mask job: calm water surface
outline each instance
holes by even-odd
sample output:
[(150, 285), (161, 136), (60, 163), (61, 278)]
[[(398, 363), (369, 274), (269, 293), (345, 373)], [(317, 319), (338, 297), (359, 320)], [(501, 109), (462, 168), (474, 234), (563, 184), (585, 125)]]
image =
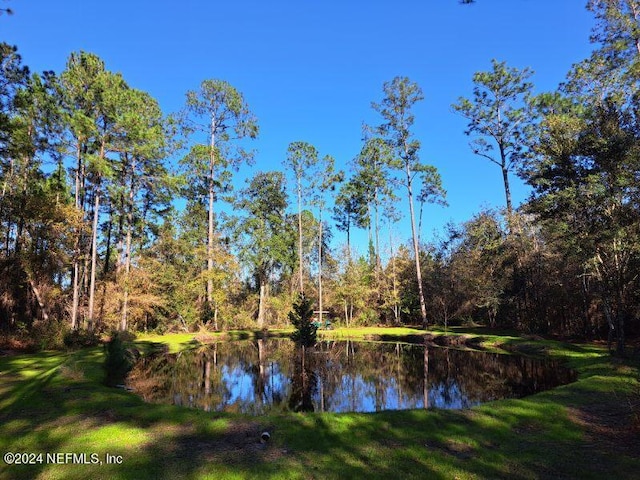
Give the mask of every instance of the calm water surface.
[(574, 381), (576, 374), (553, 361), (541, 361), (523, 357), (402, 343), (380, 343), (341, 341), (321, 342), (316, 347), (303, 350), (284, 338), (252, 341), (225, 342), (204, 346), (174, 354), (155, 354), (139, 361), (128, 377), (127, 384), (147, 401), (185, 406), (212, 411), (238, 412), (256, 415), (276, 411), (370, 412), (374, 411), (423, 408), (461, 409), (502, 398), (521, 397)]

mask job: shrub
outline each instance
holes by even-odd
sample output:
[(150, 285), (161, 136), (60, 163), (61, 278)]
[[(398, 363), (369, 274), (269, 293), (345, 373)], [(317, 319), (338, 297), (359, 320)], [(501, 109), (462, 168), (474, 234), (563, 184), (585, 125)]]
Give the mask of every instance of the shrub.
[(124, 383), (126, 376), (133, 366), (137, 356), (134, 350), (126, 346), (124, 337), (127, 337), (126, 333), (116, 332), (112, 334), (111, 338), (105, 345), (105, 350), (106, 356), (104, 365), (105, 373), (105, 384), (109, 386), (116, 386)]
[(65, 333), (63, 341), (65, 348), (73, 350), (95, 346), (99, 344), (101, 340), (99, 332), (83, 329), (77, 329), (75, 330), (70, 330)]

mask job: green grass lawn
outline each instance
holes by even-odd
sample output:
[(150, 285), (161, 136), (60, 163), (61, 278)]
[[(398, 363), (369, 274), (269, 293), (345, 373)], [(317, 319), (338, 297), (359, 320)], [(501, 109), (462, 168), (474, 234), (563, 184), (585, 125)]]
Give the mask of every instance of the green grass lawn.
[[(640, 478), (640, 451), (637, 440), (638, 363), (612, 359), (603, 348), (593, 345), (580, 345), (525, 339), (513, 334), (499, 336), (458, 329), (449, 332), (491, 349), (503, 349), (566, 359), (567, 365), (579, 371), (578, 382), (522, 399), (497, 401), (466, 411), (395, 411), (367, 414), (282, 414), (260, 417), (212, 413), (171, 406), (146, 404), (132, 393), (102, 386), (103, 349), (95, 348), (69, 353), (50, 352), (0, 357), (0, 453), (31, 453), (23, 458), (33, 465), (8, 465), (0, 459), (0, 479), (24, 479), (267, 478), (423, 478), (446, 479), (460, 478), (559, 479)], [(408, 329), (364, 329), (321, 332), (334, 338), (389, 338), (395, 335), (421, 335), (424, 331)], [(140, 347), (162, 342), (174, 351), (194, 343), (193, 334), (140, 337)], [(272, 439), (261, 444), (260, 432), (269, 431)], [(238, 331), (230, 338), (244, 338)]]

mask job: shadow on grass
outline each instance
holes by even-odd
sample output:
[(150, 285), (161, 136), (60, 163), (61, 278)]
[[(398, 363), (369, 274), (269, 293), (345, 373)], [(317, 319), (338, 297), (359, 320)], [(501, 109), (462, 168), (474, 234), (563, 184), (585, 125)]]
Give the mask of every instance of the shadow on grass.
[[(110, 479), (151, 478), (200, 478), (209, 475), (219, 478), (240, 473), (258, 474), (264, 471), (276, 474), (278, 469), (269, 465), (285, 454), (272, 442), (261, 442), (262, 431), (274, 431), (273, 424), (258, 419), (239, 416), (212, 414), (178, 407), (146, 404), (133, 394), (101, 385), (103, 352), (100, 348), (71, 354), (43, 354), (0, 358), (1, 385), (0, 390), (0, 449), (4, 452), (21, 452), (46, 455), (33, 465), (0, 465), (0, 479), (36, 478), (43, 475), (49, 478), (106, 478)], [(47, 462), (46, 453), (84, 453), (73, 463), (58, 465)], [(122, 464), (106, 464), (106, 454), (123, 457)], [(151, 342), (140, 345), (147, 350), (155, 350), (161, 346)], [(102, 465), (91, 465), (92, 453), (97, 453)]]
[[(501, 401), (467, 411), (394, 411), (371, 414), (286, 414), (258, 417), (211, 413), (170, 406), (146, 404), (132, 393), (101, 386), (103, 351), (98, 348), (67, 354), (48, 353), (0, 358), (0, 447), (3, 452), (74, 452), (99, 455), (102, 465), (77, 464), (13, 466), (1, 465), (0, 478), (128, 479), (133, 478), (422, 478), (598, 478), (609, 477), (630, 478), (640, 467), (636, 453), (612, 450), (612, 444), (598, 441), (592, 434), (607, 426), (584, 427), (593, 404), (606, 409), (624, 402), (622, 394), (638, 370), (625, 364), (616, 365), (595, 346), (562, 347), (550, 342), (546, 350), (569, 360), (581, 373), (581, 381), (524, 399)], [(152, 351), (168, 347), (154, 342), (136, 342), (141, 350)], [(122, 456), (122, 464), (106, 464), (106, 454)], [(266, 430), (272, 438), (263, 444), (259, 437)]]

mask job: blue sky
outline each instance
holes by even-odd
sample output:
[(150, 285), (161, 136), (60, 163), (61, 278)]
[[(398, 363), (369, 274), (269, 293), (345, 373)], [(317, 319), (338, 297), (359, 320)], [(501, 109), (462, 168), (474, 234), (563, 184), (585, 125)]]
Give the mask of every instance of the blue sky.
[[(99, 2), (88, 0), (9, 0), (2, 3), (15, 11), (13, 17), (0, 16), (1, 40), (17, 45), (25, 63), (34, 71), (49, 69), (61, 72), (71, 51), (89, 50), (104, 59), (109, 70), (121, 73), (130, 85), (154, 95), (166, 113), (179, 110), (184, 105), (185, 93), (207, 78), (225, 79), (241, 91), (261, 126), (254, 171), (280, 169), (289, 142), (303, 140), (314, 144), (322, 155), (331, 154), (343, 169), (361, 148), (361, 123), (378, 124), (379, 118), (369, 105), (382, 99), (382, 83), (398, 75), (408, 76), (422, 87), (426, 99), (416, 107), (415, 135), (422, 143), (421, 160), (439, 168), (450, 207), (430, 206), (425, 213), (423, 239), (427, 239), (449, 221), (462, 222), (484, 207), (503, 207), (504, 199), (501, 174), (497, 166), (471, 153), (464, 132), (466, 122), (449, 107), (461, 96), (471, 96), (473, 72), (489, 69), (493, 57), (517, 68), (532, 67), (536, 92), (554, 90), (573, 64), (588, 56), (592, 48), (588, 41), (593, 19), (585, 7), (586, 1), (556, 0), (479, 0), (473, 5), (460, 5), (457, 0), (368, 0), (290, 0), (252, 1), (183, 0), (178, 2), (139, 0)], [(516, 205), (528, 195), (528, 189), (513, 176), (513, 194)], [(397, 225), (397, 236), (402, 242), (411, 236), (406, 219)], [(251, 171), (244, 171), (236, 179), (239, 186)], [(407, 212), (406, 199), (398, 205)], [(336, 239), (345, 241), (339, 232)]]

